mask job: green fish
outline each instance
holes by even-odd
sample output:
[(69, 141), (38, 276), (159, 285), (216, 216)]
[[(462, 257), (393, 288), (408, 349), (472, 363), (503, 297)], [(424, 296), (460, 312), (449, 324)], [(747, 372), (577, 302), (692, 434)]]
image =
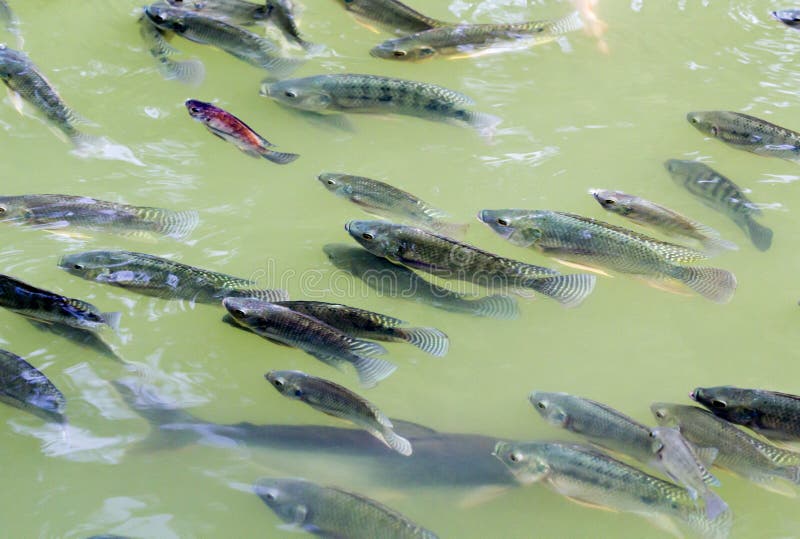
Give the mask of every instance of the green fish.
[(251, 25), (269, 18), (271, 14), (271, 2), (254, 3), (244, 0), (165, 0), (169, 5), (176, 8), (192, 11), (207, 16), (218, 18), (237, 25)]
[(394, 432), (392, 421), (374, 405), (362, 397), (344, 387), (324, 379), (315, 377), (299, 371), (272, 371), (264, 375), (268, 382), (283, 396), (304, 402), (313, 408), (326, 414), (349, 421), (363, 429), (401, 455), (408, 456), (412, 454), (412, 447), (410, 442)]
[(759, 155), (776, 157), (793, 161), (800, 161), (800, 133), (776, 125), (756, 117), (731, 111), (700, 111), (687, 113), (687, 120), (697, 129), (708, 136), (718, 139), (732, 147)]
[(254, 492), (286, 523), (293, 528), (329, 538), (366, 539), (438, 539), (434, 533), (421, 527), (399, 513), (366, 497), (333, 487), (325, 487), (300, 479), (283, 479), (263, 478), (254, 485)]
[(462, 24), (443, 26), (425, 30), (406, 36), (388, 40), (374, 47), (370, 52), (373, 57), (405, 61), (419, 61), (436, 58), (446, 58), (450, 59), (472, 57), (528, 47), (553, 41), (563, 34), (583, 28), (583, 22), (578, 12), (574, 12), (560, 19), (504, 24)]
[(772, 230), (758, 223), (753, 217), (759, 216), (763, 213), (743, 192), (734, 182), (703, 163), (694, 161), (671, 159), (665, 162), (665, 166), (676, 183), (681, 184), (693, 195), (707, 206), (727, 216), (742, 229), (757, 249), (765, 251), (770, 248), (773, 234)]
[(396, 318), (373, 312), (345, 305), (312, 301), (282, 301), (276, 303), (295, 311), (313, 317), (354, 337), (359, 338), (390, 342), (407, 342), (432, 355), (440, 357), (446, 355), (449, 347), (449, 341), (447, 335), (434, 328), (414, 328), (399, 327), (406, 323)]
[(536, 248), (549, 255), (580, 264), (604, 267), (615, 271), (659, 279), (669, 278), (679, 281), (704, 297), (718, 303), (725, 303), (731, 300), (736, 287), (736, 279), (733, 274), (723, 269), (682, 265), (705, 259), (706, 255), (694, 250), (662, 241), (596, 220), (569, 213), (544, 210), (483, 210), (478, 217), (500, 236), (517, 246)]
[(63, 229), (72, 228), (108, 231), (128, 235), (147, 235), (151, 233), (182, 239), (189, 235), (197, 226), (199, 219), (196, 211), (175, 211), (158, 208), (128, 205), (79, 196), (59, 194), (30, 194), (32, 195), (0, 196), (0, 221), (27, 226), (39, 229)]
[(696, 242), (709, 254), (716, 254), (725, 250), (738, 250), (738, 246), (729, 241), (722, 239), (717, 231), (708, 226), (693, 220), (675, 211), (640, 197), (617, 191), (594, 189), (589, 192), (599, 204), (606, 210), (680, 241)]
[(340, 4), (359, 18), (376, 23), (389, 31), (400, 35), (418, 32), (441, 26), (447, 25), (449, 23), (428, 17), (397, 0), (339, 0)]
[(164, 36), (163, 31), (153, 24), (147, 16), (143, 14), (139, 20), (140, 34), (151, 56), (158, 62), (159, 70), (164, 77), (169, 80), (173, 79), (191, 85), (199, 85), (205, 77), (205, 66), (198, 60), (175, 61), (170, 57), (179, 52), (175, 48), (168, 44)]
[(341, 370), (347, 364), (352, 365), (357, 372), (362, 386), (372, 387), (395, 371), (397, 367), (390, 362), (374, 358), (387, 352), (381, 345), (352, 337), (337, 329), (317, 319), (280, 305), (250, 298), (225, 297), (223, 305), (238, 324), (271, 341), (300, 349), (327, 364)]
[(338, 268), (351, 274), (381, 295), (415, 301), (450, 312), (469, 314), (476, 316), (501, 319), (516, 319), (519, 315), (518, 304), (514, 298), (506, 295), (494, 295), (483, 297), (468, 297), (427, 281), (405, 267), (394, 264), (381, 257), (375, 256), (363, 249), (349, 245), (327, 244), (322, 248), (331, 262)]
[(730, 386), (718, 386), (716, 387), (696, 388), (690, 395), (692, 399), (709, 409), (713, 414), (727, 421), (748, 427), (769, 438), (784, 441), (800, 441), (800, 396), (761, 389), (749, 389)]
[(66, 401), (65, 397), (45, 375), (19, 356), (5, 350), (0, 350), (0, 401), (32, 413), (46, 420), (61, 423), (66, 423), (64, 412)]
[(319, 114), (337, 112), (385, 114), (397, 114), (474, 127), (484, 136), (490, 136), (500, 122), (499, 118), (488, 114), (471, 111), (465, 107), (475, 104), (472, 99), (458, 92), (433, 84), (373, 75), (353, 74), (327, 74), (262, 84), (261, 94), (286, 106)]
[(504, 289), (531, 289), (570, 307), (578, 306), (593, 290), (596, 280), (594, 275), (583, 274), (563, 275), (551, 269), (532, 265), (499, 256), (455, 240), (412, 227), (379, 221), (349, 221), (345, 227), (349, 234), (373, 255), (385, 257), (390, 261), (446, 279), (459, 280), (486, 287), (500, 287)]
[(468, 225), (448, 223), (442, 220), (447, 214), (409, 193), (383, 182), (365, 177), (336, 173), (322, 173), (317, 178), (330, 192), (359, 206), (369, 213), (381, 217), (406, 221), (413, 225), (447, 235), (460, 237), (465, 235)]
[(689, 527), (695, 533), (705, 537), (726, 538), (732, 523), (731, 511), (727, 511), (713, 520), (708, 519), (695, 505), (685, 489), (657, 478), (621, 462), (595, 449), (583, 445), (551, 442), (501, 442), (497, 443), (493, 454), (508, 467), (519, 483), (526, 485), (543, 482), (554, 491), (576, 502), (593, 507), (633, 513), (643, 516), (659, 527), (680, 536), (680, 532), (675, 525), (676, 521)]
[(325, 47), (305, 41), (301, 36), (295, 19), (294, 10), (294, 6), (290, 0), (268, 0), (267, 3), (270, 15), (270, 19), (284, 35), (286, 39), (299, 45), (307, 51), (311, 53), (316, 53), (321, 51)]
[(59, 262), (59, 267), (78, 277), (131, 290), (145, 295), (167, 299), (181, 299), (203, 303), (217, 303), (226, 297), (256, 297), (269, 301), (288, 300), (288, 292), (278, 289), (256, 289), (254, 281), (187, 265), (152, 255), (137, 252), (97, 250), (63, 256)]

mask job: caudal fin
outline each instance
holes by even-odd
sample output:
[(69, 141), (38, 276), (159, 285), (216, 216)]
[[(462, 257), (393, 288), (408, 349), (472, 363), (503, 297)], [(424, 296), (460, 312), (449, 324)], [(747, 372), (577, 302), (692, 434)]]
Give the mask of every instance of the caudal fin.
[(405, 456), (410, 456), (413, 452), (411, 443), (407, 439), (402, 437), (397, 434), (390, 428), (385, 428), (382, 432), (376, 433), (378, 438), (385, 442), (387, 446)]
[(717, 303), (726, 303), (731, 300), (735, 291), (737, 285), (737, 281), (733, 273), (719, 268), (682, 266), (678, 268), (676, 278), (694, 291), (706, 298)]
[(516, 299), (510, 296), (498, 295), (493, 295), (470, 301), (475, 307), (473, 314), (479, 316), (500, 319), (516, 319), (519, 315), (519, 307)]
[(277, 164), (287, 164), (293, 162), (301, 156), (299, 154), (280, 152), (273, 151), (266, 148), (260, 155), (265, 159)]
[(449, 347), (449, 340), (446, 334), (434, 328), (398, 328), (395, 332), (399, 335), (407, 342), (434, 356), (441, 357), (447, 354)]
[(199, 216), (197, 211), (191, 210), (184, 211), (170, 212), (164, 215), (160, 223), (161, 232), (166, 235), (178, 239), (183, 239), (193, 232), (199, 222)]
[(769, 249), (771, 245), (773, 233), (771, 229), (760, 224), (751, 218), (747, 223), (747, 232), (754, 246), (761, 251), (765, 251)]
[(729, 509), (728, 504), (718, 495), (709, 489), (704, 496), (705, 504), (705, 513), (708, 518), (712, 520), (716, 519), (720, 515)]
[(555, 300), (568, 307), (573, 307), (577, 306), (585, 300), (591, 293), (596, 283), (596, 276), (587, 274), (571, 274), (567, 275), (559, 275), (548, 277), (537, 278), (530, 281), (528, 286), (534, 290)]
[(490, 114), (477, 112), (468, 112), (466, 116), (466, 120), (468, 124), (477, 130), (482, 137), (491, 140), (496, 132), (497, 127), (502, 121), (502, 119), (496, 116)]
[(166, 80), (176, 80), (182, 83), (193, 86), (197, 86), (201, 84), (205, 77), (205, 68), (202, 62), (194, 59), (182, 61), (175, 61), (169, 58), (163, 57), (157, 59), (160, 61), (159, 69)]
[(107, 312), (101, 314), (106, 324), (114, 331), (118, 331), (122, 314), (121, 312)]
[(369, 388), (374, 387), (380, 381), (391, 375), (397, 368), (393, 363), (379, 359), (362, 357), (353, 362), (358, 374), (360, 382), (364, 387)]

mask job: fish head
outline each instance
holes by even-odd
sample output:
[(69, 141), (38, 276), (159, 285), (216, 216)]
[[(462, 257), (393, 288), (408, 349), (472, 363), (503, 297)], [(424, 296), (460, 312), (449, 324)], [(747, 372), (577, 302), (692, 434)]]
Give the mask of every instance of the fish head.
[(274, 511), (284, 522), (301, 527), (308, 521), (311, 513), (306, 501), (306, 485), (311, 485), (302, 480), (262, 478), (254, 485), (254, 491), (270, 509)]
[(674, 427), (678, 426), (679, 422), (678, 418), (675, 412), (676, 405), (658, 402), (651, 405), (650, 408), (658, 424), (662, 426), (669, 426)]
[(339, 173), (323, 173), (318, 176), (318, 179), (329, 191), (338, 196), (347, 197), (351, 195), (353, 191), (352, 180), (353, 176), (351, 175)]
[(207, 122), (223, 111), (212, 104), (192, 99), (188, 99), (184, 104), (190, 116), (194, 119), (201, 122)]
[(722, 133), (720, 128), (718, 114), (713, 111), (697, 111), (695, 112), (689, 112), (686, 117), (690, 124), (703, 133), (712, 137), (719, 137)]
[(504, 209), (500, 210), (483, 210), (479, 212), (478, 219), (489, 226), (492, 230), (503, 238), (518, 246), (525, 247), (534, 245), (543, 235), (543, 231), (531, 217), (535, 213), (528, 210), (510, 209)]
[(375, 258), (374, 256), (360, 248), (355, 246), (343, 244), (327, 244), (323, 246), (323, 251), (333, 265), (340, 269), (347, 269), (352, 267), (360, 259), (366, 257)]
[(669, 159), (664, 162), (665, 169), (672, 175), (674, 179), (679, 180), (688, 176), (697, 162), (688, 160)]
[(400, 225), (397, 225), (383, 221), (355, 220), (347, 223), (344, 227), (350, 235), (368, 251), (374, 255), (391, 259), (400, 259), (403, 248), (403, 241), (397, 237), (396, 232)]
[(510, 442), (498, 441), (492, 453), (497, 458), (511, 471), (517, 481), (523, 484), (530, 484), (540, 481), (546, 477), (550, 471), (550, 467), (545, 459), (538, 455), (536, 450), (540, 444), (535, 442), (527, 443)]
[(184, 18), (187, 12), (183, 9), (170, 7), (166, 5), (152, 4), (145, 8), (144, 13), (149, 20), (159, 28), (173, 31), (177, 33), (184, 33), (186, 29)]
[(599, 189), (592, 189), (590, 193), (599, 204), (607, 211), (624, 216), (630, 215), (633, 211), (633, 204), (637, 197), (618, 191)]
[(371, 49), (370, 54), (374, 57), (383, 59), (407, 61), (420, 61), (434, 58), (437, 54), (437, 50), (429, 44), (414, 38), (414, 36), (410, 36), (406, 38), (391, 39), (383, 42)]
[(268, 97), (285, 106), (313, 112), (324, 112), (331, 106), (333, 99), (329, 92), (314, 83), (314, 76), (300, 79), (289, 79), (272, 83), (264, 83), (261, 88), (261, 95)]
[(571, 420), (570, 416), (560, 401), (569, 395), (562, 393), (552, 393), (537, 391), (533, 391), (529, 396), (529, 400), (537, 412), (549, 423), (555, 426), (563, 428), (567, 428)]
[(124, 251), (107, 251), (99, 250), (65, 255), (61, 257), (58, 263), (59, 267), (72, 274), (88, 280), (102, 280), (104, 276), (111, 274), (117, 269), (122, 267), (130, 263), (131, 259), (128, 253)]
[(263, 300), (251, 298), (227, 297), (222, 300), (222, 304), (237, 323), (246, 327), (250, 326), (250, 321), (257, 318), (261, 318), (268, 314), (271, 310), (280, 308), (286, 309)]
[(791, 27), (795, 27), (800, 26), (800, 9), (789, 9), (776, 11), (771, 12), (772, 16), (776, 19)]
[(304, 372), (298, 371), (283, 370), (283, 371), (274, 370), (269, 372), (265, 376), (266, 380), (280, 393), (286, 397), (294, 399), (302, 399), (305, 393), (302, 387), (302, 382), (307, 376)]
[(35, 212), (27, 203), (24, 197), (7, 196), (5, 197), (0, 197), (0, 221), (19, 221), (36, 222), (36, 217)]
[(760, 403), (760, 397), (752, 390), (739, 388), (731, 386), (719, 386), (706, 388), (697, 388), (690, 394), (691, 398), (708, 409), (717, 416), (732, 422), (746, 426), (757, 423), (760, 415), (757, 409)]

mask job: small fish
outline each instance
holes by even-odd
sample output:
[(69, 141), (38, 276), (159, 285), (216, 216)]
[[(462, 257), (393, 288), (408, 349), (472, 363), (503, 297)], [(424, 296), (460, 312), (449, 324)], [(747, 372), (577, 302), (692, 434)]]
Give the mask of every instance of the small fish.
[(446, 279), (463, 281), (484, 287), (510, 289), (530, 289), (551, 298), (568, 307), (578, 306), (592, 292), (597, 278), (593, 275), (583, 274), (562, 275), (554, 270), (502, 257), (452, 239), (412, 227), (379, 221), (350, 221), (344, 227), (354, 239), (372, 254), (386, 258), (390, 261)]
[(62, 324), (75, 328), (97, 332), (108, 326), (117, 331), (121, 314), (117, 312), (102, 312), (92, 304), (81, 300), (67, 297), (42, 289), (33, 286), (9, 276), (0, 274), (0, 306), (27, 317), (46, 323)]
[(0, 196), (0, 221), (27, 226), (39, 229), (84, 229), (108, 231), (125, 235), (132, 235), (153, 233), (181, 239), (189, 235), (197, 226), (199, 219), (196, 211), (175, 211), (158, 208), (128, 205), (79, 196), (59, 194), (30, 194), (32, 195)]
[(708, 409), (718, 417), (730, 422), (745, 426), (769, 438), (784, 441), (800, 441), (800, 396), (760, 389), (748, 389), (729, 386), (716, 386), (718, 387), (697, 388), (690, 394), (691, 398)]
[(604, 267), (615, 271), (657, 279), (669, 278), (679, 281), (704, 297), (718, 303), (725, 303), (731, 300), (736, 288), (736, 277), (724, 269), (682, 265), (706, 259), (706, 255), (694, 250), (655, 239), (624, 228), (570, 213), (544, 210), (482, 210), (478, 218), (502, 237), (517, 246), (536, 248), (549, 255), (580, 264)]
[(435, 328), (419, 327), (399, 327), (406, 323), (396, 318), (346, 305), (313, 301), (283, 301), (278, 304), (317, 319), (357, 338), (367, 339), (390, 342), (407, 342), (432, 355), (440, 357), (446, 355), (449, 347), (449, 341), (447, 335)]
[(797, 29), (800, 25), (800, 9), (789, 9), (785, 10), (773, 11), (772, 10), (771, 15), (776, 19), (788, 26)]
[(436, 535), (414, 523), (399, 513), (369, 498), (333, 487), (325, 487), (300, 479), (281, 479), (263, 478), (254, 485), (254, 492), (291, 528), (331, 538), (366, 539), (437, 539)]
[(63, 256), (59, 262), (59, 267), (74, 275), (86, 279), (131, 290), (145, 295), (167, 299), (181, 299), (203, 303), (217, 303), (226, 297), (255, 297), (270, 301), (288, 300), (288, 292), (278, 289), (256, 289), (254, 281), (187, 265), (149, 254), (126, 251), (97, 250)]
[(376, 256), (360, 248), (348, 245), (328, 244), (322, 248), (328, 258), (337, 268), (348, 272), (382, 295), (420, 302), (445, 311), (499, 319), (516, 319), (519, 315), (518, 304), (514, 298), (506, 295), (494, 295), (483, 297), (468, 297), (427, 281), (405, 267), (394, 264), (381, 257)]
[(354, 338), (331, 326), (314, 318), (279, 305), (248, 298), (238, 298), (226, 297), (223, 301), (223, 305), (238, 323), (266, 339), (300, 349), (327, 364), (341, 370), (347, 364), (351, 364), (357, 371), (361, 384), (366, 387), (372, 387), (395, 371), (397, 367), (390, 362), (374, 358), (387, 351), (379, 344)]
[(185, 102), (187, 110), (192, 118), (206, 126), (210, 132), (223, 140), (232, 144), (249, 156), (256, 158), (263, 158), (278, 164), (287, 164), (297, 159), (299, 154), (277, 152), (268, 148), (273, 145), (238, 118), (226, 111), (211, 104), (196, 100), (190, 99)]
[(422, 14), (397, 0), (339, 0), (343, 7), (358, 17), (377, 23), (387, 30), (401, 35), (418, 32), (441, 26), (448, 25), (446, 22), (431, 18)]
[(770, 248), (773, 234), (772, 230), (758, 223), (753, 217), (762, 215), (762, 211), (753, 203), (733, 181), (701, 162), (684, 160), (670, 159), (665, 162), (665, 166), (676, 183), (681, 184), (694, 196), (707, 206), (727, 216), (742, 229), (757, 249), (765, 251)]
[(59, 423), (66, 423), (64, 412), (66, 405), (66, 399), (53, 383), (42, 373), (22, 358), (5, 350), (0, 350), (0, 401), (32, 413), (48, 421)]
[(398, 114), (474, 127), (484, 136), (489, 136), (500, 122), (499, 118), (488, 114), (475, 112), (465, 108), (473, 104), (472, 99), (462, 94), (434, 84), (372, 75), (350, 74), (328, 74), (262, 84), (261, 94), (289, 107), (320, 114), (334, 112), (386, 114)]
[(462, 24), (432, 28), (406, 36), (385, 41), (372, 49), (369, 54), (377, 58), (408, 61), (419, 61), (436, 58), (464, 58), (496, 52), (502, 52), (550, 42), (566, 33), (577, 30), (583, 27), (582, 19), (576, 11), (560, 19), (506, 24)]
[(251, 25), (269, 18), (271, 14), (270, 9), (271, 5), (270, 1), (258, 3), (251, 2), (244, 0), (165, 0), (172, 7), (196, 12), (203, 15), (222, 19), (232, 24), (243, 25)]
[(298, 59), (281, 57), (279, 48), (267, 40), (241, 27), (230, 24), (220, 19), (205, 16), (191, 11), (154, 4), (145, 8), (145, 14), (160, 29), (173, 32), (191, 41), (216, 47), (241, 60), (254, 66), (268, 70), (275, 77), (287, 76), (303, 62)]
[(195, 60), (175, 61), (170, 57), (179, 52), (167, 43), (162, 30), (153, 24), (147, 16), (143, 14), (139, 20), (140, 34), (150, 54), (158, 63), (159, 69), (164, 77), (170, 80), (174, 79), (190, 85), (199, 85), (205, 77), (205, 68), (202, 62)]
[(368, 213), (381, 217), (406, 221), (416, 226), (451, 236), (463, 236), (468, 228), (468, 224), (454, 224), (443, 221), (447, 214), (407, 192), (394, 187), (386, 183), (365, 177), (336, 173), (323, 173), (318, 176), (318, 180), (331, 192), (335, 195), (350, 201), (364, 209)]
[(800, 455), (780, 448), (752, 436), (735, 426), (705, 410), (698, 407), (665, 403), (655, 403), (650, 407), (658, 423), (663, 426), (676, 426), (687, 440), (698, 449), (715, 448), (718, 452), (714, 465), (728, 470), (766, 488), (796, 497), (795, 489), (787, 490), (774, 483), (776, 479), (786, 480), (797, 486), (800, 482)]
[(407, 457), (413, 453), (410, 441), (394, 433), (392, 421), (370, 402), (344, 387), (324, 379), (315, 377), (299, 371), (273, 371), (264, 375), (268, 382), (283, 396), (304, 402), (313, 408), (331, 416), (347, 420), (362, 428), (394, 450)]
[(701, 111), (687, 113), (687, 120), (697, 129), (710, 137), (718, 139), (734, 148), (765, 156), (776, 157), (793, 161), (800, 161), (800, 133), (776, 125), (756, 117), (731, 111)]
[(715, 254), (725, 250), (738, 250), (738, 246), (722, 238), (716, 230), (663, 206), (637, 196), (627, 194), (620, 191), (613, 191), (593, 188), (590, 192), (598, 203), (606, 210), (631, 220), (643, 226), (653, 229), (673, 238), (683, 241), (693, 241), (699, 243), (708, 254)]
[(656, 427), (651, 430), (651, 435), (653, 439), (653, 450), (662, 468), (672, 480), (686, 488), (693, 500), (697, 500), (698, 494), (702, 495), (705, 501), (705, 511), (708, 518), (713, 520), (728, 509), (728, 505), (716, 494), (710, 489), (708, 485), (719, 486), (720, 482), (709, 472), (696, 451), (677, 429), (668, 427)]

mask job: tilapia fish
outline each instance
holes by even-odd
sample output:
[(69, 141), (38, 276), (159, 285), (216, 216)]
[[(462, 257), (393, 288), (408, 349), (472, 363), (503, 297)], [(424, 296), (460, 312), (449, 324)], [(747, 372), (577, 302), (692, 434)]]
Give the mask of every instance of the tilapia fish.
[(462, 94), (440, 86), (428, 83), (373, 75), (353, 74), (327, 74), (262, 84), (261, 94), (289, 107), (316, 113), (343, 112), (357, 113), (400, 114), (473, 127), (487, 137), (500, 122), (499, 118), (488, 114), (471, 111), (465, 107), (475, 104), (472, 99)]
[(788, 26), (797, 29), (800, 25), (800, 9), (788, 9), (784, 10), (775, 11), (771, 12), (772, 16), (776, 19)]
[(217, 303), (225, 297), (255, 297), (271, 301), (288, 300), (288, 295), (286, 291), (278, 289), (257, 289), (254, 281), (191, 266), (148, 254), (126, 251), (114, 251), (98, 250), (66, 255), (59, 260), (59, 267), (78, 277), (131, 290), (145, 295), (169, 299), (181, 299), (204, 303)]
[(731, 111), (699, 111), (687, 113), (687, 119), (696, 129), (709, 136), (717, 139), (735, 148), (760, 155), (780, 158), (800, 162), (800, 133), (782, 127), (753, 116)]
[(761, 389), (751, 389), (728, 386), (719, 386), (715, 387), (697, 388), (690, 395), (692, 399), (704, 406), (718, 417), (730, 422), (745, 426), (760, 433), (768, 438), (785, 441), (800, 441), (800, 396)]
[(209, 103), (191, 99), (184, 102), (188, 112), (192, 118), (206, 126), (211, 133), (225, 141), (234, 145), (245, 154), (255, 158), (262, 158), (278, 164), (287, 164), (297, 159), (300, 155), (274, 151), (270, 149), (273, 145), (237, 117), (226, 111)]
[(19, 356), (5, 350), (0, 350), (0, 401), (29, 412), (46, 420), (61, 423), (66, 422), (64, 411), (66, 404), (66, 399), (51, 381), (41, 372)]
[(356, 370), (362, 385), (366, 387), (372, 387), (393, 373), (396, 368), (394, 364), (374, 357), (387, 351), (379, 344), (354, 338), (321, 321), (283, 306), (249, 298), (237, 298), (227, 297), (222, 301), (225, 307), (236, 322), (268, 340), (300, 349), (334, 368), (343, 369), (348, 363)]
[(441, 26), (447, 25), (448, 23), (426, 16), (397, 0), (338, 0), (346, 9), (358, 17), (376, 23), (389, 31), (399, 34), (404, 34), (418, 32)]
[(450, 26), (443, 26), (415, 33), (411, 35), (385, 41), (372, 49), (369, 54), (377, 58), (409, 61), (418, 61), (436, 58), (463, 58), (527, 47), (552, 41), (566, 33), (577, 30), (583, 27), (582, 19), (576, 11), (560, 19), (506, 24), (461, 24)]
[(282, 301), (277, 304), (307, 315), (317, 319), (342, 331), (354, 337), (389, 342), (407, 342), (432, 355), (440, 357), (446, 355), (449, 347), (449, 341), (447, 335), (434, 328), (400, 327), (406, 324), (404, 321), (382, 314), (345, 305), (313, 301)]
[(257, 3), (241, 0), (165, 0), (170, 6), (196, 12), (204, 15), (223, 19), (233, 24), (242, 25), (248, 25), (268, 19), (270, 15), (270, 1)]
[(770, 248), (773, 234), (772, 230), (762, 225), (755, 220), (755, 216), (761, 216), (763, 212), (744, 193), (733, 181), (701, 162), (673, 159), (665, 161), (665, 166), (675, 182), (683, 185), (690, 193), (707, 206), (727, 216), (742, 229), (757, 249), (765, 251)]
[(30, 194), (32, 195), (0, 196), (0, 221), (43, 229), (68, 229), (72, 228), (108, 231), (125, 235), (154, 234), (169, 236), (178, 239), (185, 238), (194, 230), (199, 221), (197, 212), (192, 210), (184, 211), (175, 211), (153, 207), (135, 206), (78, 196), (59, 194)]
[(505, 295), (494, 295), (483, 297), (471, 297), (460, 294), (427, 281), (405, 267), (394, 264), (381, 257), (376, 256), (360, 248), (348, 245), (326, 244), (323, 249), (331, 262), (339, 269), (347, 272), (359, 279), (366, 285), (382, 295), (419, 302), (446, 311), (500, 319), (516, 319), (519, 314), (519, 309), (515, 298)]
[(362, 428), (400, 454), (406, 456), (412, 455), (412, 446), (408, 440), (396, 434), (393, 429), (393, 425), (389, 418), (373, 404), (362, 397), (344, 387), (324, 379), (312, 376), (299, 371), (271, 371), (265, 375), (268, 382), (285, 397), (303, 402), (315, 409), (329, 415), (349, 421)]
[(164, 36), (163, 31), (153, 24), (149, 18), (144, 14), (139, 18), (140, 34), (151, 56), (157, 61), (161, 74), (167, 79), (174, 79), (190, 85), (199, 85), (205, 77), (205, 66), (198, 60), (188, 60), (180, 61), (172, 60), (172, 56), (178, 53), (177, 49), (168, 44)]
[(283, 479), (263, 478), (254, 485), (254, 492), (290, 527), (325, 537), (337, 537), (353, 539), (437, 539), (436, 535), (418, 525), (399, 513), (369, 498), (333, 487), (325, 487), (300, 479)]
[(478, 218), (501, 236), (517, 246), (535, 248), (548, 255), (584, 265), (607, 268), (615, 271), (658, 279), (670, 278), (680, 282), (704, 297), (718, 303), (727, 303), (732, 297), (736, 287), (736, 277), (731, 273), (723, 269), (683, 265), (706, 259), (706, 255), (695, 250), (662, 241), (596, 220), (569, 213), (544, 210), (482, 210)]
[(324, 47), (308, 42), (303, 39), (298, 28), (295, 16), (293, 3), (289, 0), (267, 0), (267, 4), (270, 15), (270, 19), (283, 33), (286, 39), (299, 45), (310, 52), (318, 52)]
[(568, 307), (578, 306), (592, 291), (596, 280), (594, 275), (582, 274), (562, 275), (551, 269), (532, 265), (499, 256), (458, 241), (413, 227), (377, 221), (349, 221), (345, 227), (351, 237), (373, 254), (384, 257), (393, 262), (443, 278), (463, 281), (488, 288), (515, 289), (530, 289), (555, 300)]

